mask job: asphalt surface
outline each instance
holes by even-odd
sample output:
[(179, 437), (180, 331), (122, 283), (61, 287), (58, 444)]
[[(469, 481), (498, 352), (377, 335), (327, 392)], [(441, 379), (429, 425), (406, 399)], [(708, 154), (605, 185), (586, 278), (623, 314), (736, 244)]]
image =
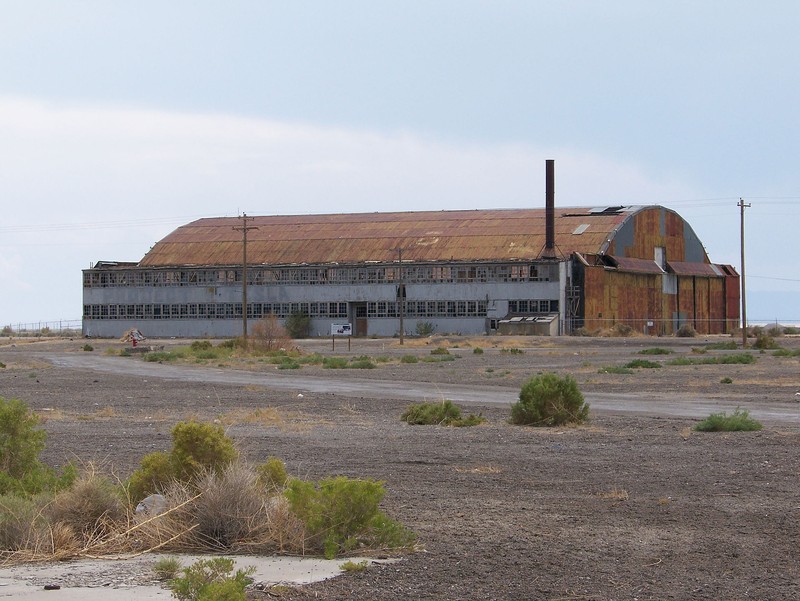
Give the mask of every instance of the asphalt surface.
[[(507, 405), (518, 401), (519, 389), (490, 386), (439, 384), (422, 383), (373, 379), (342, 379), (272, 372), (268, 373), (133, 361), (122, 361), (118, 358), (84, 353), (48, 353), (43, 356), (57, 366), (101, 372), (142, 376), (167, 380), (239, 385), (255, 385), (274, 389), (295, 391), (299, 393), (322, 393), (354, 397), (387, 398), (420, 401), (446, 398), (455, 402)], [(589, 392), (583, 394), (593, 411), (604, 413), (696, 418), (705, 418), (711, 413), (736, 410), (738, 403), (699, 395), (682, 395), (679, 399), (669, 390), (660, 393), (609, 393)], [(777, 403), (763, 402), (749, 410), (753, 418), (766, 422), (800, 424), (800, 403)]]

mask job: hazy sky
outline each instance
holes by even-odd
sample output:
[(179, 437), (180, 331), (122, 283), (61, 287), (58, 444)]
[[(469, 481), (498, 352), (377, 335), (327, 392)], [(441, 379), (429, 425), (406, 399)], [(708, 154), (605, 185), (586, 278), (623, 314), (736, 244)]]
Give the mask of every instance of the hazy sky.
[(136, 261), (172, 229), (197, 217), (226, 215), (544, 206), (544, 159), (555, 158), (557, 205), (661, 204), (679, 212), (693, 226), (714, 262), (739, 265), (739, 197), (752, 204), (746, 213), (748, 316), (754, 320), (800, 321), (800, 274), (793, 257), (800, 213), (800, 35), (800, 4), (796, 0), (728, 1), (635, 0), (515, 1), (225, 1), (0, 0), (0, 283), (0, 325), (81, 317), (81, 270), (100, 260)]

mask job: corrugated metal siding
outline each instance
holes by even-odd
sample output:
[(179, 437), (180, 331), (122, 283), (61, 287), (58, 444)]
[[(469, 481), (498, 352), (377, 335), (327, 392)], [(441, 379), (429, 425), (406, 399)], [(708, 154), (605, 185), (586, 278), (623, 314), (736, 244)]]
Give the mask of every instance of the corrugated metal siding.
[[(545, 209), (498, 210), (254, 217), (247, 225), (259, 228), (248, 231), (248, 262), (253, 264), (350, 263), (397, 260), (399, 247), (403, 249), (403, 259), (414, 261), (444, 261), (453, 260), (486, 261), (527, 260), (538, 258), (545, 244)], [(235, 265), (242, 261), (242, 233), (234, 229), (242, 224), (239, 218), (213, 218), (198, 220), (177, 229), (155, 245), (139, 264), (145, 266), (192, 265)], [(573, 251), (596, 252), (614, 229), (630, 215), (632, 211), (608, 215), (589, 215), (587, 209), (564, 209), (556, 217), (556, 249), (566, 256)], [(582, 224), (590, 224), (582, 234), (572, 234)]]

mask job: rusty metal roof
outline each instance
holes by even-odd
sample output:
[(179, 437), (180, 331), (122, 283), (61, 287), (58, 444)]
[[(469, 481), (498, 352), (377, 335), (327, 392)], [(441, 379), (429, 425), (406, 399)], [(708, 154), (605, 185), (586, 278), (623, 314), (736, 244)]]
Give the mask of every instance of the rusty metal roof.
[(667, 264), (671, 271), (677, 275), (684, 276), (722, 277), (726, 274), (718, 267), (712, 264), (690, 262), (668, 261)]
[[(389, 262), (398, 260), (398, 249), (403, 249), (403, 261), (496, 261), (529, 260), (539, 258), (545, 244), (545, 208), (344, 214), (248, 217), (248, 225), (257, 228), (248, 231), (248, 263), (277, 265), (338, 263)], [(140, 262), (141, 266), (203, 265), (236, 265), (242, 262), (242, 244), (241, 219), (236, 217), (200, 219), (178, 228), (155, 245)], [(588, 208), (557, 209), (555, 222), (556, 252), (560, 257), (574, 252), (597, 253), (624, 221), (644, 207), (624, 207), (609, 213), (599, 213)]]
[(631, 272), (658, 274), (662, 274), (666, 272), (653, 260), (633, 258), (628, 258), (613, 256), (607, 257), (621, 270)]

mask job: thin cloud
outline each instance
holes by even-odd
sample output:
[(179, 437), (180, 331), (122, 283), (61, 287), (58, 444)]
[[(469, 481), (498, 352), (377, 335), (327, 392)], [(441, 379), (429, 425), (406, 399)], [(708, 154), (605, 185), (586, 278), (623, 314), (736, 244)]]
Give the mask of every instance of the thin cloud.
[[(671, 180), (651, 176), (641, 167), (566, 148), (541, 148), (526, 144), (481, 144), (431, 138), (412, 132), (379, 132), (215, 114), (179, 113), (133, 107), (50, 104), (33, 99), (0, 97), (0, 183), (6, 208), (1, 243), (5, 256), (0, 266), (5, 298), (0, 309), (0, 319), (17, 322), (51, 318), (73, 319), (81, 314), (81, 270), (97, 260), (139, 260), (154, 243), (178, 226), (175, 217), (250, 214), (324, 213), (374, 211), (538, 207), (544, 205), (544, 160), (556, 159), (557, 201), (560, 205), (643, 204), (697, 196), (697, 192)], [(117, 229), (99, 225), (114, 221), (120, 224)]]

